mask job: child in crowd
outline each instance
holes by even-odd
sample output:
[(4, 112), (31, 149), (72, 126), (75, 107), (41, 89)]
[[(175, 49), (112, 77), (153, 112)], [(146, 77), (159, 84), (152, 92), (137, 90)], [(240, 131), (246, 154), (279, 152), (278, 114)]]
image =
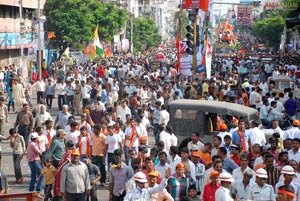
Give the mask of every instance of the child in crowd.
[(44, 193), (45, 199), (43, 200), (47, 201), (52, 198), (53, 198), (52, 193), (52, 189), (56, 172), (56, 168), (52, 165), (52, 159), (48, 158), (46, 161), (46, 165), (43, 169), (41, 173), (38, 177), (37, 179), (38, 181), (43, 174), (45, 176), (44, 185)]

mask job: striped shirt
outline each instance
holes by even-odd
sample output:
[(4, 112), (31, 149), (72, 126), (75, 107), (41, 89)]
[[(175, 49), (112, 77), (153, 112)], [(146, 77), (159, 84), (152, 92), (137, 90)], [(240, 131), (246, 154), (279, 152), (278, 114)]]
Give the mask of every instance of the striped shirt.
[(195, 181), (191, 178), (184, 175), (179, 181), (177, 178), (177, 174), (170, 176), (168, 180), (167, 181), (167, 188), (166, 186), (167, 191), (171, 194), (174, 199), (174, 201), (179, 201), (181, 197), (186, 196), (188, 191), (189, 186), (191, 185), (195, 185)]
[(270, 169), (266, 169), (268, 176), (267, 181), (266, 179), (266, 183), (272, 186), (273, 186), (274, 189), (276, 184), (279, 180), (280, 175), (280, 171), (279, 169), (274, 167), (275, 168)]

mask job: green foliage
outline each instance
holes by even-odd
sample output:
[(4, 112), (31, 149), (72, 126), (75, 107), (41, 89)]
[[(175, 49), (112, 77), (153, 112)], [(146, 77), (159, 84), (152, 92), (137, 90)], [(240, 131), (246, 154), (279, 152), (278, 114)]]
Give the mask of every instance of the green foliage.
[(284, 26), (285, 23), (284, 18), (279, 15), (275, 15), (274, 13), (267, 13), (265, 18), (254, 22), (251, 28), (254, 34), (255, 34), (265, 41), (268, 46), (272, 46), (276, 48), (280, 47), (279, 46), (281, 37), (280, 37), (283, 30)]
[(119, 9), (112, 3), (101, 3), (95, 0), (63, 0), (65, 1), (57, 0), (47, 0), (44, 9), (47, 20), (45, 23), (45, 30), (49, 32), (54, 32), (57, 37), (50, 40), (54, 47), (59, 47), (61, 53), (68, 47), (74, 47), (81, 49), (89, 42), (93, 41), (93, 31), (97, 24), (99, 24), (99, 39), (106, 42), (112, 40), (113, 36), (119, 32), (120, 28), (124, 26), (126, 18), (126, 13), (124, 9)]
[[(134, 52), (141, 51), (143, 51), (146, 47), (146, 49), (157, 46), (161, 43), (162, 39), (157, 27), (156, 26), (154, 20), (150, 18), (138, 18), (134, 20), (133, 27), (133, 34), (134, 48)], [(127, 35), (129, 39), (130, 37), (130, 29), (127, 29)]]

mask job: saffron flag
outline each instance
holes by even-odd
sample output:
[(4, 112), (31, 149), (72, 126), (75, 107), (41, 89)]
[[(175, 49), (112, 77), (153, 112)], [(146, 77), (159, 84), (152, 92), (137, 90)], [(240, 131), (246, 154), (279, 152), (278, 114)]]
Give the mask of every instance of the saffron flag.
[(199, 0), (199, 7), (203, 12), (207, 12), (208, 10), (209, 0)]
[(111, 54), (112, 50), (112, 48), (107, 49), (104, 53), (104, 57), (106, 58), (109, 58)]
[(47, 37), (49, 39), (55, 38), (57, 36), (52, 32), (48, 32)]
[(102, 58), (104, 53), (103, 48), (99, 40), (98, 31), (98, 25), (97, 25), (95, 30), (94, 33), (94, 42), (93, 47), (92, 49), (96, 51), (92, 51), (97, 55), (101, 58)]
[(89, 48), (87, 47), (85, 47), (83, 52), (84, 56), (87, 56), (88, 54)]
[(181, 34), (181, 30), (178, 30), (176, 41), (177, 55), (177, 69), (179, 72), (181, 63), (180, 60), (180, 46)]
[(186, 0), (186, 10), (188, 10), (192, 3), (192, 0)]

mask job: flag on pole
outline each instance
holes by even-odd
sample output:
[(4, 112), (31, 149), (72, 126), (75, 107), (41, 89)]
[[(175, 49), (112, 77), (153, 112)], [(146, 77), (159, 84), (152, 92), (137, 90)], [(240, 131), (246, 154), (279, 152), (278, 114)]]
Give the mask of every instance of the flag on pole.
[(47, 38), (50, 39), (55, 38), (57, 36), (52, 32), (48, 32), (47, 34)]
[(188, 10), (192, 3), (192, 0), (186, 0), (186, 10)]
[(208, 10), (209, 0), (199, 0), (199, 7), (203, 12), (207, 12)]
[(181, 31), (179, 28), (177, 35), (176, 41), (177, 55), (177, 69), (179, 72), (180, 68), (180, 64), (181, 66), (180, 59), (180, 45), (181, 35)]
[(91, 52), (92, 54), (96, 54), (95, 55), (91, 55), (93, 56), (97, 55), (101, 58), (102, 58), (104, 53), (103, 48), (99, 40), (98, 31), (98, 25), (97, 25), (95, 30), (94, 33), (94, 41), (93, 46)]

